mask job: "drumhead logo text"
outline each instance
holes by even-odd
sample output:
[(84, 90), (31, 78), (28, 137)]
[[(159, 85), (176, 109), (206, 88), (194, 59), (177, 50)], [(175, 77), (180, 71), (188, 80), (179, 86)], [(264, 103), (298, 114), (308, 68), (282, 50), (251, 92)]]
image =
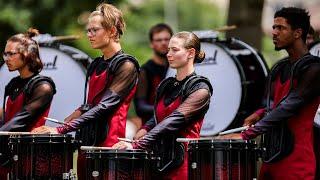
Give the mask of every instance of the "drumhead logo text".
[(57, 69), (56, 63), (57, 61), (57, 55), (56, 55), (53, 60), (54, 61), (49, 62), (51, 61), (45, 62), (43, 62), (43, 69), (46, 70), (53, 70)]

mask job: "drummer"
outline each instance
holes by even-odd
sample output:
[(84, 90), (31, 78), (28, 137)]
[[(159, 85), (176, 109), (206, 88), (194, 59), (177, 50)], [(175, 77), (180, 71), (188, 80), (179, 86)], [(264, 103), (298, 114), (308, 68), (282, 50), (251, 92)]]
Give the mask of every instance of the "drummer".
[[(125, 134), (127, 114), (132, 99), (136, 90), (138, 80), (139, 66), (137, 60), (133, 57), (124, 53), (121, 47), (120, 38), (124, 34), (125, 23), (121, 11), (112, 5), (105, 3), (101, 3), (89, 16), (87, 27), (87, 35), (90, 41), (92, 48), (100, 50), (103, 55), (95, 59), (90, 65), (87, 72), (89, 90), (86, 104), (74, 111), (70, 116), (65, 119), (66, 124), (57, 128), (53, 128), (44, 126), (37, 129), (33, 132), (42, 133), (59, 133), (63, 134), (80, 129), (80, 133), (76, 132), (76, 136), (82, 141), (82, 145), (95, 146), (110, 147), (118, 142), (118, 138), (124, 138)], [(79, 179), (85, 179), (85, 155), (80, 153), (78, 157), (78, 175)]]
[[(55, 84), (50, 78), (40, 75), (43, 65), (39, 55), (39, 47), (36, 41), (31, 38), (39, 34), (37, 29), (30, 29), (24, 34), (17, 34), (9, 38), (6, 45), (5, 50), (3, 54), (3, 58), (10, 72), (18, 71), (19, 76), (13, 78), (8, 84), (5, 89), (4, 100), (6, 105), (0, 117), (0, 131), (30, 131), (35, 128), (45, 124), (45, 118), (49, 112), (51, 102), (55, 93)], [(0, 179), (6, 179), (9, 168), (5, 168), (0, 165)]]
[(273, 42), (277, 51), (284, 49), (288, 52), (289, 57), (277, 63), (272, 69), (270, 74), (268, 88), (270, 95), (266, 101), (271, 102), (271, 96), (273, 102), (272, 106), (257, 111), (245, 119), (245, 125), (256, 124), (239, 134), (234, 134), (223, 137), (226, 138), (241, 138), (245, 140), (254, 138), (264, 133), (264, 144), (266, 147), (266, 151), (263, 164), (260, 173), (260, 180), (273, 179), (284, 179), (291, 180), (295, 179), (314, 180), (316, 171), (315, 170), (316, 163), (315, 158), (315, 153), (313, 149), (313, 129), (314, 117), (319, 103), (320, 81), (320, 58), (310, 54), (305, 43), (310, 24), (310, 17), (304, 9), (289, 7), (291, 8), (283, 8), (275, 13), (273, 28)]
[[(194, 63), (201, 63), (204, 59), (205, 55), (203, 51), (200, 51), (200, 41), (196, 35), (190, 32), (181, 32), (174, 35), (169, 42), (167, 58), (168, 58), (169, 66), (177, 70), (176, 76), (165, 79), (159, 86), (157, 90), (157, 98), (155, 104), (155, 119), (151, 119), (147, 123), (149, 131), (140, 139), (131, 144), (126, 142), (120, 142), (114, 145), (113, 148), (120, 149), (152, 149), (152, 146), (159, 141), (170, 141), (169, 137), (173, 136), (175, 142), (175, 138), (179, 137), (192, 138), (198, 138), (203, 120), (204, 116), (209, 108), (210, 99), (212, 92), (212, 88), (210, 83), (207, 78), (197, 75), (194, 68)], [(174, 160), (175, 161), (180, 158), (185, 159), (167, 171), (167, 173), (160, 175), (159, 179), (187, 179), (188, 169), (186, 152), (177, 156)], [(157, 149), (153, 149), (157, 152), (162, 150)], [(187, 150), (185, 146), (183, 150)]]

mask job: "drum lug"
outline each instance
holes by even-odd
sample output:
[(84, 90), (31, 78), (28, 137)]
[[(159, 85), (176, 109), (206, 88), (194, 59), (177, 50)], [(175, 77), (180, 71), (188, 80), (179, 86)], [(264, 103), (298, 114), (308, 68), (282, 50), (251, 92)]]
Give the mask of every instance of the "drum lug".
[(69, 169), (71, 170), (67, 173), (63, 173), (63, 180), (75, 180), (76, 178), (76, 176), (72, 169)]

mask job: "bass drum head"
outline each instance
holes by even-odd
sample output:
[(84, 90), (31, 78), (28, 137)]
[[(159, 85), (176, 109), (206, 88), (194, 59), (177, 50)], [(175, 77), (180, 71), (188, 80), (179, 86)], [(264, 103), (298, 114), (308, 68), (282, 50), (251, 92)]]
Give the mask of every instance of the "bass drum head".
[[(207, 136), (214, 135), (221, 131), (225, 129), (231, 124), (237, 113), (240, 106), (241, 100), (242, 89), (241, 80), (240, 74), (236, 65), (234, 61), (224, 49), (216, 44), (203, 42), (201, 45), (202, 50), (206, 53), (206, 57), (205, 61), (200, 64), (195, 64), (195, 72), (199, 75), (206, 77), (209, 79), (213, 87), (213, 94), (210, 103), (210, 107), (204, 119), (200, 135), (203, 136)], [(177, 72), (169, 67), (168, 76), (174, 76)]]
[[(312, 55), (320, 57), (320, 41), (319, 41), (315, 43), (311, 46), (310, 51), (310, 52)], [(314, 121), (317, 126), (320, 127), (320, 106), (319, 104), (318, 110), (315, 116)]]
[[(56, 86), (57, 91), (53, 98), (49, 114), (49, 117), (62, 121), (77, 108), (83, 103), (83, 99), (85, 76), (85, 67), (79, 61), (91, 61), (91, 59), (84, 53), (76, 49), (69, 46), (62, 45), (58, 45), (54, 47), (40, 47), (40, 56), (44, 66), (43, 70), (39, 73), (42, 75), (47, 76), (52, 78)], [(7, 67), (5, 64), (0, 67), (0, 101), (2, 105), (4, 92), (5, 87), (12, 78), (19, 75), (18, 72), (9, 72)], [(57, 126), (57, 124), (52, 124), (47, 121), (47, 125), (53, 126)]]

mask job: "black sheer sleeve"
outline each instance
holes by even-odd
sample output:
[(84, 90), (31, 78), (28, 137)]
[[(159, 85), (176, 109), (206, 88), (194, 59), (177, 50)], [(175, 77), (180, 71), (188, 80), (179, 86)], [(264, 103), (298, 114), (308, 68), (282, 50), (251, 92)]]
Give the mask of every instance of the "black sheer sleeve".
[(97, 105), (93, 107), (88, 111), (83, 114), (78, 118), (72, 120), (65, 125), (58, 127), (57, 129), (59, 133), (65, 133), (77, 130), (89, 122), (112, 114), (112, 112), (120, 103), (130, 92), (137, 82), (138, 76), (138, 70), (132, 62), (128, 60), (124, 62), (119, 66), (115, 72), (110, 87), (106, 88), (104, 92), (103, 96), (101, 100)]
[[(187, 127), (189, 125), (195, 120), (199, 119), (199, 118), (204, 116), (207, 111), (209, 107), (211, 94), (209, 88), (205, 88), (197, 89), (200, 87), (193, 87), (196, 89), (191, 91), (192, 93), (189, 95), (187, 97), (180, 106), (162, 121), (158, 124), (150, 131), (144, 136), (144, 138), (134, 143), (134, 148), (144, 149), (148, 149), (153, 142), (160, 136), (165, 134), (169, 134), (176, 133), (180, 130)], [(204, 83), (200, 83), (206, 86), (208, 86)]]
[[(149, 88), (147, 76), (145, 69), (140, 72), (139, 78), (139, 82), (137, 87), (137, 91), (135, 99), (134, 98), (136, 112), (138, 116), (142, 117), (145, 116), (149, 117), (152, 116), (153, 112), (153, 108), (154, 106), (148, 103), (147, 100), (147, 93), (149, 91), (148, 86)], [(153, 93), (155, 93), (154, 91)]]
[(273, 127), (278, 125), (280, 121), (286, 120), (290, 118), (298, 112), (304, 105), (308, 103), (315, 98), (319, 97), (320, 89), (320, 63), (316, 64), (313, 64), (304, 69), (298, 77), (297, 82), (297, 87), (291, 91), (285, 99), (274, 109), (267, 115), (255, 124), (255, 127), (250, 128), (242, 133), (244, 139), (250, 139), (255, 137), (266, 132)]
[(21, 110), (21, 111), (16, 114), (10, 121), (3, 125), (0, 129), (0, 131), (25, 131), (28, 127), (30, 125), (36, 120), (38, 116), (42, 114), (50, 105), (51, 102), (53, 98), (54, 92), (53, 87), (48, 83), (44, 81), (45, 82), (39, 82), (33, 91), (30, 98), (29, 97), (26, 103)]

